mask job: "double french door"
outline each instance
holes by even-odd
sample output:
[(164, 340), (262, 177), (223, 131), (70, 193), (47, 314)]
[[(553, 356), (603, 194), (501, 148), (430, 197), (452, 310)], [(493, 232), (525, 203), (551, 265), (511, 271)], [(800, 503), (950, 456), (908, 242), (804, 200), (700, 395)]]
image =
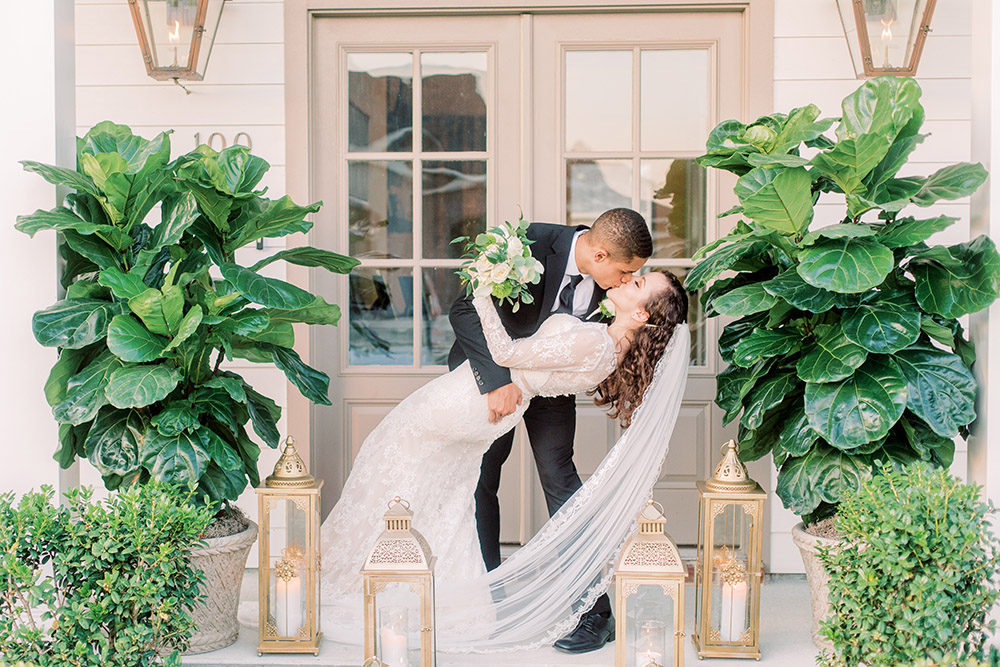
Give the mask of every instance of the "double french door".
[[(650, 225), (655, 251), (647, 266), (686, 274), (698, 247), (722, 233), (716, 215), (730, 203), (715, 177), (695, 164), (710, 130), (721, 118), (742, 117), (745, 26), (742, 12), (709, 12), (331, 17), (314, 21), (310, 49), (311, 179), (314, 198), (326, 201), (313, 232), (313, 244), (360, 258), (362, 266), (349, 278), (316, 272), (313, 287), (345, 310), (340, 326), (313, 332), (312, 362), (330, 374), (333, 405), (313, 410), (313, 460), (328, 489), (325, 511), (332, 505), (365, 436), (394, 405), (425, 382), (443, 372), (453, 337), (447, 313), (460, 288), (455, 272), (462, 250), (450, 241), (523, 214), (529, 220), (587, 225), (608, 207), (627, 206), (640, 211)], [(718, 366), (716, 322), (705, 320), (693, 294), (690, 320), (694, 341), (687, 395), (670, 448), (655, 495), (667, 508), (670, 532), (679, 543), (694, 543), (697, 517), (695, 481), (706, 476), (723, 435), (717, 409), (711, 405)], [(527, 442), (522, 432), (502, 475), (502, 541), (523, 544), (548, 517)], [(582, 394), (578, 399), (576, 463), (582, 477), (588, 477), (620, 434), (616, 426)]]

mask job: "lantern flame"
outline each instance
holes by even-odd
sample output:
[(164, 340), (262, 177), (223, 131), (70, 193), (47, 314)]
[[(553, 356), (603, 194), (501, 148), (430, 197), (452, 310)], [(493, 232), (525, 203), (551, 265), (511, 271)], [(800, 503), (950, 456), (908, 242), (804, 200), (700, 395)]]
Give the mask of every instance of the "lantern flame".
[(174, 29), (168, 33), (168, 37), (170, 42), (174, 42), (179, 41), (180, 25), (180, 21), (176, 20), (174, 22)]
[(893, 36), (891, 29), (891, 26), (895, 19), (879, 19), (883, 26), (883, 29), (881, 33), (881, 40), (888, 41), (892, 40)]

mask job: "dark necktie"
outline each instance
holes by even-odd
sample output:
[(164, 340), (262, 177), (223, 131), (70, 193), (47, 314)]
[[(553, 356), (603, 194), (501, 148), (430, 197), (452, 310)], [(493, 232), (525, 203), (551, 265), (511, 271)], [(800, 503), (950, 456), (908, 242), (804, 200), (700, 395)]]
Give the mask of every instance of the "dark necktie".
[(559, 302), (555, 312), (573, 314), (573, 306), (575, 291), (578, 284), (583, 280), (583, 276), (578, 274), (569, 276), (569, 283), (563, 289), (559, 296)]

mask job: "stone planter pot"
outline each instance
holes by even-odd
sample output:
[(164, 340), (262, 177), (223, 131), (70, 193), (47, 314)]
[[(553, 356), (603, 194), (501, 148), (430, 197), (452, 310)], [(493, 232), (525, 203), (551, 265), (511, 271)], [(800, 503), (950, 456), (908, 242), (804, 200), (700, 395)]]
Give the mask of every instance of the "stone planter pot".
[(192, 610), (192, 616), (198, 626), (192, 636), (189, 648), (183, 655), (190, 655), (216, 650), (233, 644), (238, 637), (239, 625), (237, 614), (244, 571), (249, 550), (257, 537), (258, 526), (251, 520), (249, 526), (243, 532), (233, 535), (205, 540), (207, 546), (192, 550), (192, 564), (205, 573), (205, 588), (206, 600)]
[(822, 546), (829, 546), (837, 544), (838, 540), (811, 535), (804, 530), (804, 524), (800, 522), (792, 528), (792, 535), (793, 541), (799, 549), (804, 565), (811, 596), (812, 620), (811, 631), (814, 644), (818, 649), (833, 651), (832, 644), (820, 636), (820, 622), (826, 618), (829, 613), (828, 594), (829, 575), (818, 558), (817, 547)]

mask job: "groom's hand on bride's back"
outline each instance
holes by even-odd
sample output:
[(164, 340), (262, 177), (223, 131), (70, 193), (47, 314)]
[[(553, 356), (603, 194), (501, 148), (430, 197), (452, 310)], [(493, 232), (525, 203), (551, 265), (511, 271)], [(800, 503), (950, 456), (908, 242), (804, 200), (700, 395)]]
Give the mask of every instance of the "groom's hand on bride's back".
[(496, 424), (504, 417), (513, 413), (522, 400), (522, 392), (514, 383), (510, 383), (492, 391), (488, 392), (489, 420), (491, 424)]

